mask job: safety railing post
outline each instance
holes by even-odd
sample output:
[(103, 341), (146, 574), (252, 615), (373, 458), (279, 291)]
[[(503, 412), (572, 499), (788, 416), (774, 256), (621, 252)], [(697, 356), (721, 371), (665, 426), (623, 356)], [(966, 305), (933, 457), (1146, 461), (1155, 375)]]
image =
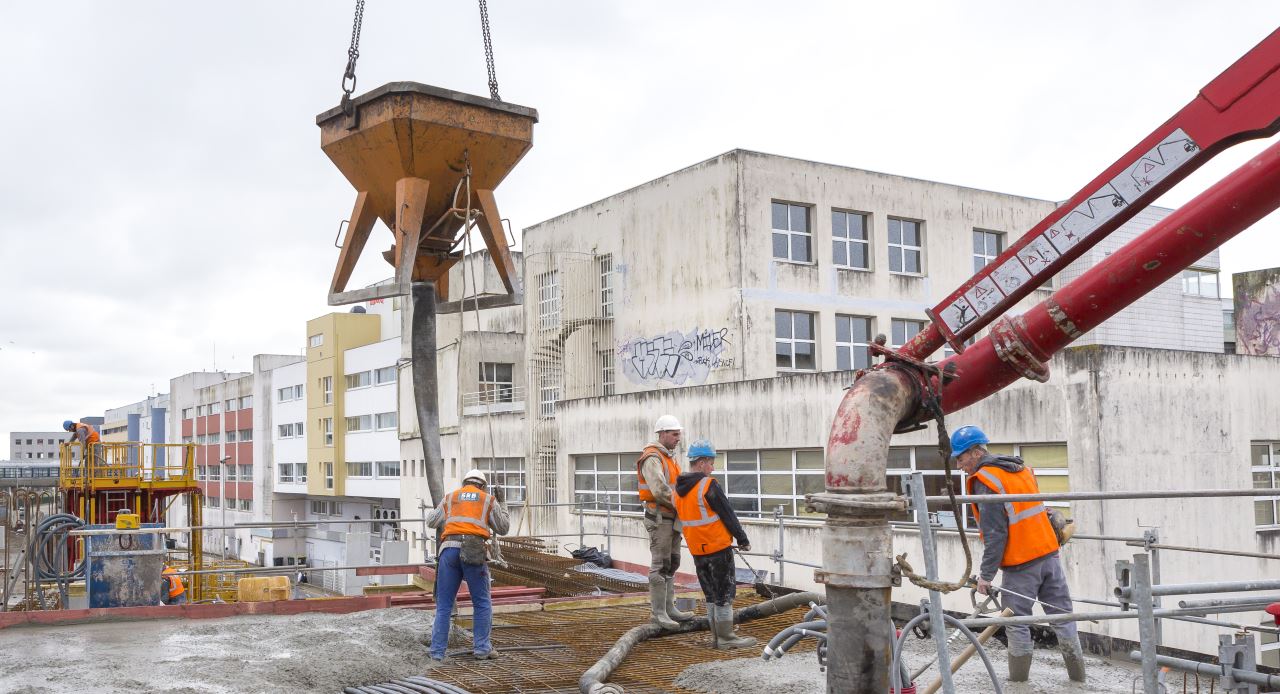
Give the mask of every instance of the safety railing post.
[(579, 546), (580, 548), (584, 546), (585, 536), (584, 517), (585, 515), (583, 507), (580, 506), (577, 508), (579, 524)]
[(785, 586), (785, 562), (781, 560), (785, 555), (785, 521), (783, 515), (783, 507), (780, 505), (775, 508), (775, 516), (778, 526), (778, 546), (777, 551), (778, 563), (778, 584)]
[[(1151, 581), (1152, 585), (1160, 585), (1161, 581), (1159, 550), (1152, 546), (1159, 543), (1159, 532), (1158, 528), (1145, 529), (1143, 534), (1144, 548), (1150, 558)], [(1163, 643), (1162, 634), (1162, 621), (1157, 618), (1155, 622), (1154, 638), (1157, 649)], [(1162, 598), (1157, 596), (1153, 601), (1154, 609), (1159, 609), (1162, 605)]]
[[(605, 530), (606, 548), (606, 552), (612, 557), (612, 546), (611, 542), (612, 538), (612, 502), (611, 497), (609, 502), (606, 506), (606, 526)], [(619, 494), (619, 502), (620, 504), (621, 494)]]
[(1158, 674), (1159, 666), (1157, 661), (1156, 624), (1152, 592), (1152, 578), (1150, 568), (1150, 559), (1147, 554), (1134, 554), (1132, 566), (1132, 601), (1138, 612), (1139, 636), (1143, 685), (1144, 694), (1160, 694)]
[[(931, 524), (930, 526), (922, 472), (913, 472), (910, 479), (911, 494), (913, 510), (920, 530), (922, 549), (925, 561), (926, 578), (932, 581), (937, 580), (938, 575), (936, 549)], [(955, 690), (951, 675), (950, 660), (941, 594), (938, 590), (929, 590), (929, 623), (938, 653), (937, 663), (943, 690), (946, 694), (954, 694)], [(903, 687), (911, 684), (903, 682)]]

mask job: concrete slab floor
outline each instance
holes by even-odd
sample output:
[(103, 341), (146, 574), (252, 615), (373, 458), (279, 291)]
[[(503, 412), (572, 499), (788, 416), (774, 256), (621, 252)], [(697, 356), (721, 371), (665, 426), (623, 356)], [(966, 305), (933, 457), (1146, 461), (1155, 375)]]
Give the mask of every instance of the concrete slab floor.
[[(768, 692), (772, 694), (822, 694), (825, 690), (825, 673), (820, 670), (815, 653), (805, 653), (766, 662), (757, 657), (701, 663), (685, 670), (676, 681), (677, 686), (709, 694), (740, 694), (746, 692)], [(999, 643), (992, 640), (986, 648), (1006, 694), (1050, 694), (1084, 692), (1110, 692), (1130, 694), (1134, 691), (1134, 679), (1138, 677), (1137, 690), (1141, 689), (1141, 669), (1135, 665), (1090, 657), (1088, 661), (1088, 680), (1082, 684), (1069, 681), (1058, 650), (1036, 649), (1029, 682), (1023, 683), (1007, 683), (1006, 649)], [(980, 659), (975, 655), (954, 677), (957, 692), (993, 692), (990, 678)], [(909, 637), (904, 646), (904, 659), (909, 671), (918, 667), (936, 654), (933, 641)], [(1181, 691), (1183, 673), (1169, 672), (1167, 681), (1171, 691)], [(937, 677), (937, 668), (930, 668), (917, 683), (921, 691)], [(1195, 692), (1194, 676), (1189, 676), (1187, 692)], [(953, 644), (953, 657), (963, 650), (963, 644)], [(1208, 678), (1202, 677), (1202, 692), (1209, 692)]]
[(0, 691), (27, 694), (73, 692), (197, 694), (338, 692), (353, 683), (386, 681), (427, 672), (433, 666), (427, 651), (432, 611), (393, 608), (338, 615), (314, 614), (199, 620), (165, 620), (40, 627), (20, 627), (0, 631)]

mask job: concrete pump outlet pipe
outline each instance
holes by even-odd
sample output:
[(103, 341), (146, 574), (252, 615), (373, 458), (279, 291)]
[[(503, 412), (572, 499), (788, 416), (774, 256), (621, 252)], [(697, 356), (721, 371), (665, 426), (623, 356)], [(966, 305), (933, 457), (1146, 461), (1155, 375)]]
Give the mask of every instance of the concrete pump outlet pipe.
[[(581, 694), (610, 694), (623, 691), (620, 686), (605, 683), (607, 679), (638, 644), (648, 639), (663, 635), (688, 633), (709, 629), (709, 623), (706, 617), (699, 617), (679, 624), (679, 628), (672, 630), (665, 630), (655, 625), (647, 623), (633, 628), (624, 634), (604, 656), (581, 676), (579, 685)], [(800, 592), (782, 596), (737, 610), (734, 614), (734, 623), (741, 623), (772, 616), (814, 603), (823, 604), (827, 601), (823, 595), (811, 592)]]

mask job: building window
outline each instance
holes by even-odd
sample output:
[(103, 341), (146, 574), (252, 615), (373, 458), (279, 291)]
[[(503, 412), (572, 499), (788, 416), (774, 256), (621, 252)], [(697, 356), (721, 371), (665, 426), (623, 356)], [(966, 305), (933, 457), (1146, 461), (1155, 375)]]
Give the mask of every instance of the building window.
[(206, 435), (206, 443), (212, 445), (221, 443), (221, 432), (212, 432)]
[(237, 410), (237, 405), (238, 401), (236, 398), (232, 398), (226, 400), (224, 404), (224, 412), (233, 412)]
[(921, 224), (917, 221), (889, 218), (888, 226), (889, 270), (894, 273), (911, 274), (923, 274)]
[(304, 394), (303, 385), (301, 384), (278, 389), (278, 402), (284, 402), (301, 399)]
[(642, 512), (643, 508), (639, 499), (637, 475), (630, 455), (608, 454), (572, 456), (574, 463), (574, 487), (575, 501), (582, 504), (581, 509), (603, 511), (611, 507), (614, 511)]
[[(926, 495), (946, 495), (946, 476), (941, 455), (936, 446), (916, 446), (912, 447), (894, 446), (889, 449), (887, 468), (887, 485), (890, 492), (907, 495), (907, 489), (904, 481), (914, 472), (922, 472)], [(953, 528), (957, 525), (954, 514), (949, 508), (937, 510), (937, 517), (942, 526)], [(956, 485), (955, 490), (958, 495), (964, 488), (964, 476), (953, 463), (952, 479)], [(891, 514), (891, 521), (910, 522), (915, 519), (910, 511), (902, 511)], [(973, 525), (971, 518), (966, 527)]]
[(374, 381), (375, 385), (379, 385), (396, 382), (397, 378), (397, 370), (395, 366), (380, 367), (374, 371)]
[(996, 259), (1004, 249), (1003, 239), (1004, 235), (1002, 233), (973, 229), (973, 265), (975, 273), (981, 270), (988, 264)]
[(239, 466), (239, 473), (241, 481), (251, 481), (253, 478), (253, 465), (242, 465)]
[(837, 370), (865, 369), (870, 366), (869, 344), (871, 340), (872, 322), (871, 317), (841, 315), (836, 314), (836, 342)]
[(304, 427), (302, 422), (279, 424), (278, 429), (279, 438), (297, 438), (304, 436)]
[(358, 373), (348, 374), (345, 377), (346, 388), (349, 390), (367, 387), (371, 385), (371, 372), (367, 371), (363, 371)]
[(772, 242), (774, 259), (802, 263), (812, 262), (810, 220), (810, 208), (806, 206), (772, 201)]
[(479, 380), (481, 399), (481, 403), (509, 403), (513, 401), (513, 364), (503, 363), (481, 362)]
[(1182, 272), (1181, 278), (1182, 282), (1182, 290), (1184, 294), (1206, 297), (1215, 299), (1219, 298), (1218, 279), (1218, 272), (1196, 269), (1187, 269)]
[[(1024, 463), (1033, 469), (1040, 492), (1045, 493), (1069, 492), (1068, 448), (1065, 443), (1039, 443), (1035, 444), (991, 444), (986, 447), (990, 452), (997, 455), (1015, 455), (1023, 459)], [(1056, 507), (1069, 517), (1071, 513), (1070, 502), (1061, 502), (1045, 501), (1045, 506)]]
[(341, 503), (336, 501), (316, 500), (310, 501), (310, 509), (312, 514), (318, 516), (341, 516), (342, 512)]
[(332, 404), (333, 400), (333, 380), (332, 376), (324, 376), (319, 379), (319, 383), (322, 394), (322, 401), (324, 405)]
[[(181, 418), (185, 420), (192, 418), (193, 408), (188, 407), (181, 410)], [(27, 443), (30, 443), (29, 439)]]
[(558, 380), (555, 376), (549, 375), (545, 375), (541, 378), (539, 392), (539, 411), (542, 417), (551, 417), (555, 416), (555, 405), (559, 398), (560, 389)]
[(239, 511), (248, 512), (252, 510), (252, 503), (251, 499), (238, 499), (238, 505)]
[(601, 378), (601, 394), (605, 396), (610, 396), (615, 394), (615, 379), (614, 356), (613, 350), (607, 349), (599, 351), (599, 358)]
[(372, 462), (348, 462), (346, 465), (347, 469), (346, 473), (348, 478), (371, 478), (372, 474), (373, 466)]
[(373, 426), (373, 420), (371, 415), (360, 415), (345, 418), (346, 433), (354, 433), (372, 430)]
[(232, 482), (237, 480), (237, 469), (235, 465), (226, 465), (226, 481)]
[(559, 326), (561, 306), (557, 271), (553, 270), (537, 275), (538, 293), (538, 312), (540, 329), (547, 330)]
[(235, 443), (237, 436), (237, 431), (233, 430), (226, 431), (226, 443)]
[(218, 497), (206, 497), (206, 505), (211, 508), (220, 508), (220, 501)]
[(294, 482), (294, 464), (288, 463), (281, 463), (277, 465), (278, 482), (284, 484), (290, 484)]
[(775, 313), (775, 348), (777, 369), (787, 371), (816, 370), (816, 342), (814, 329), (815, 317), (812, 313), (778, 310)]
[(217, 402), (207, 404), (206, 409), (206, 414), (211, 415), (221, 414), (221, 405)]
[(252, 429), (242, 429), (238, 431), (238, 440), (243, 443), (244, 442), (249, 442), (253, 440)]
[(200, 417), (205, 415), (205, 405), (196, 405), (196, 417)]
[(215, 464), (209, 465), (206, 469), (207, 473), (207, 480), (213, 481), (217, 481), (221, 479), (221, 465)]
[(309, 336), (309, 348), (317, 348), (323, 345), (324, 338), (323, 334), (318, 334)]
[(401, 470), (400, 461), (377, 461), (376, 468), (377, 477), (382, 479), (399, 478), (401, 475)]
[(920, 320), (902, 319), (895, 318), (891, 320), (891, 346), (895, 348), (899, 348), (905, 345), (909, 340), (917, 335), (925, 326), (925, 322)]
[(239, 398), (239, 409), (243, 410), (251, 408), (252, 406), (253, 399), (252, 395), (247, 395)]
[(488, 476), (491, 488), (502, 488), (506, 503), (524, 503), (526, 496), (526, 481), (524, 467), (524, 459), (517, 457), (505, 457), (501, 458), (473, 458), (471, 467), (484, 471)]
[(333, 418), (322, 418), (320, 421), (324, 442), (324, 446), (331, 447), (333, 446)]
[(334, 489), (334, 464), (331, 462), (327, 462), (323, 463), (324, 475), (324, 481), (325, 489)]
[(600, 316), (607, 319), (613, 317), (613, 285), (612, 280), (613, 272), (612, 255), (602, 255), (597, 260), (600, 276)]
[(848, 212), (832, 210), (833, 262), (838, 267), (857, 269), (870, 269), (870, 244), (867, 229), (867, 215), (862, 213)]
[(375, 416), (375, 428), (378, 430), (389, 430), (396, 429), (398, 424), (396, 412), (387, 412), (385, 413), (377, 413)]
[[(1251, 466), (1254, 489), (1280, 489), (1280, 442), (1256, 442), (1251, 443)], [(1276, 497), (1260, 498), (1254, 501), (1255, 523), (1258, 528), (1274, 528), (1280, 525), (1280, 514), (1277, 514), (1277, 506), (1280, 502), (1280, 490)]]

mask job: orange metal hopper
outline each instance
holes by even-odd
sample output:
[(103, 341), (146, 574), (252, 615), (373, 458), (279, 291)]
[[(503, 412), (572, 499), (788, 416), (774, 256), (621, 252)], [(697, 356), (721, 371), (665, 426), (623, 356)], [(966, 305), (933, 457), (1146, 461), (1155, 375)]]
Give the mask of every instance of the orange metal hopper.
[[(317, 116), (322, 149), (358, 192), (330, 288), (329, 304), (336, 305), (408, 293), (411, 281), (435, 282), (437, 296), (447, 296), (447, 270), (462, 257), (458, 245), (463, 224), (462, 209), (479, 209), (477, 224), (508, 292), (515, 293), (515, 273), (493, 191), (531, 147), (537, 110), (413, 82), (392, 82), (351, 100), (351, 109), (334, 108)], [(393, 248), (383, 256), (396, 268), (395, 283), (346, 292), (346, 284), (378, 218), (393, 231)], [(471, 200), (468, 204), (464, 182), (469, 163)]]

